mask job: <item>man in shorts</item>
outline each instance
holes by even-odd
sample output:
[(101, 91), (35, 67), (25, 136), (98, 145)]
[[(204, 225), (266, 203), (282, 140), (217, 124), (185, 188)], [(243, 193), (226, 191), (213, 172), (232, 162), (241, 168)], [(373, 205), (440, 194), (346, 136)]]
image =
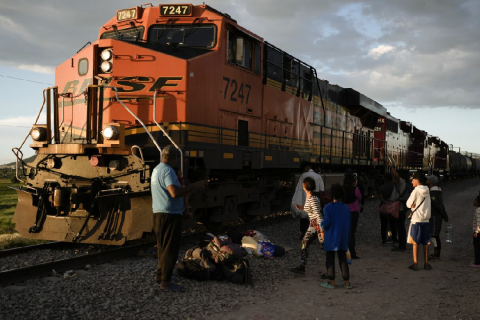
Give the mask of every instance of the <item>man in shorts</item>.
[(428, 246), (430, 243), (430, 229), (429, 220), (431, 216), (431, 200), (428, 186), (426, 184), (426, 176), (417, 170), (412, 177), (412, 184), (414, 188), (408, 199), (406, 204), (408, 208), (410, 208), (412, 212), (410, 227), (408, 233), (408, 243), (413, 244), (413, 264), (407, 268), (418, 272), (418, 245), (423, 245), (423, 249), (425, 261), (424, 268), (426, 270), (431, 270), (432, 268), (428, 261)]

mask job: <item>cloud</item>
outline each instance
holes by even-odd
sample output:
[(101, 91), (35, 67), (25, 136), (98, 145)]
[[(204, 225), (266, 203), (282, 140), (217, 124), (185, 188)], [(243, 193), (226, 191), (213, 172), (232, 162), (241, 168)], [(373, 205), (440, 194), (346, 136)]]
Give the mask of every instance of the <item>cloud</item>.
[[(0, 119), (0, 125), (2, 126), (15, 127), (20, 127), (31, 128), (35, 121), (36, 117), (37, 116), (19, 116), (15, 117), (2, 119)], [(45, 117), (44, 113), (39, 119), (39, 124), (41, 121), (45, 121), (44, 117)]]
[(373, 57), (371, 58), (377, 59), (384, 54), (388, 53), (396, 49), (392, 46), (388, 45), (381, 45), (377, 47), (372, 49), (368, 52), (368, 56)]
[[(319, 77), (346, 88), (353, 88), (384, 105), (407, 109), (436, 108), (447, 110), (454, 108), (471, 109), (480, 109), (480, 91), (478, 87), (480, 75), (474, 67), (480, 65), (480, 44), (478, 40), (480, 0), (439, 1), (435, 0), (406, 0), (402, 1), (366, 0), (304, 0), (289, 4), (276, 0), (209, 0), (208, 5), (222, 12), (227, 13), (243, 27), (255, 33), (267, 41), (316, 68)], [(95, 42), (102, 25), (115, 15), (116, 10), (137, 6), (139, 2), (131, 0), (85, 0), (76, 2), (60, 0), (18, 0), (9, 2), (0, 0), (0, 42), (9, 44), (0, 46), (0, 64), (48, 74), (58, 65), (73, 55), (88, 41)], [(204, 0), (192, 0), (192, 4), (202, 4)], [(167, 0), (163, 3), (173, 3), (179, 1)]]
[(33, 64), (32, 65), (26, 64), (21, 64), (17, 66), (17, 67), (22, 70), (26, 70), (35, 72), (39, 73), (50, 74), (54, 74), (55, 70), (55, 68), (50, 66), (44, 66)]

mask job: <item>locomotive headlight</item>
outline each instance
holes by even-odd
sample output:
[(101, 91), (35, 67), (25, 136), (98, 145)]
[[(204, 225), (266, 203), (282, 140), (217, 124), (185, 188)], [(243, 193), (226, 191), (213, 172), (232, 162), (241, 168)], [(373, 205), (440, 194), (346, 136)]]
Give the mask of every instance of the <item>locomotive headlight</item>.
[(118, 138), (119, 132), (117, 128), (117, 127), (109, 125), (105, 127), (102, 132), (103, 137), (107, 140), (114, 140)]
[(31, 136), (34, 141), (42, 141), (46, 140), (46, 137), (47, 133), (46, 128), (40, 127), (34, 127), (31, 131)]
[(111, 49), (106, 49), (102, 51), (101, 56), (102, 60), (107, 61), (107, 60), (111, 60), (113, 56), (113, 53)]
[(111, 62), (107, 61), (105, 61), (103, 62), (102, 63), (100, 67), (101, 69), (104, 73), (108, 73), (112, 71), (112, 66), (113, 66)]

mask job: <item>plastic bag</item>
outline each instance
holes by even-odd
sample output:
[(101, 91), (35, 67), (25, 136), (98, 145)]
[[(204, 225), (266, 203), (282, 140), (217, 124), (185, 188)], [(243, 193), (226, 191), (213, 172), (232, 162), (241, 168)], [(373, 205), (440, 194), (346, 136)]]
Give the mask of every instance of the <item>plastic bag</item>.
[(255, 252), (256, 252), (258, 244), (258, 240), (257, 242), (253, 237), (249, 236), (244, 236), (242, 239), (242, 247), (244, 247), (252, 250)]
[[(264, 241), (268, 241), (268, 239), (260, 232), (256, 230), (248, 230), (243, 233), (244, 236), (249, 236), (253, 238), (257, 241), (261, 241), (260, 240)], [(243, 242), (243, 239), (242, 240)]]
[(266, 258), (272, 259), (274, 255), (275, 247), (272, 243), (264, 241), (258, 241), (257, 251), (257, 255), (262, 256)]

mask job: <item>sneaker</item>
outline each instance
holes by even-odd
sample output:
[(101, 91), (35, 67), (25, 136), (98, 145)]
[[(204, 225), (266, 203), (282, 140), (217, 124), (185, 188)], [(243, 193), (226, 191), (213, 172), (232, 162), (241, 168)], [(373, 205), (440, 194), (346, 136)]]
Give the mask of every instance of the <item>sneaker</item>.
[(305, 266), (301, 265), (298, 266), (290, 269), (290, 271), (295, 273), (304, 275), (305, 273)]
[(475, 268), (480, 268), (480, 264), (477, 264), (473, 263), (469, 266)]
[(415, 263), (408, 267), (410, 270), (416, 271), (420, 270), (418, 269), (418, 265)]
[(327, 273), (323, 273), (321, 276), (321, 279), (329, 279), (328, 274)]

